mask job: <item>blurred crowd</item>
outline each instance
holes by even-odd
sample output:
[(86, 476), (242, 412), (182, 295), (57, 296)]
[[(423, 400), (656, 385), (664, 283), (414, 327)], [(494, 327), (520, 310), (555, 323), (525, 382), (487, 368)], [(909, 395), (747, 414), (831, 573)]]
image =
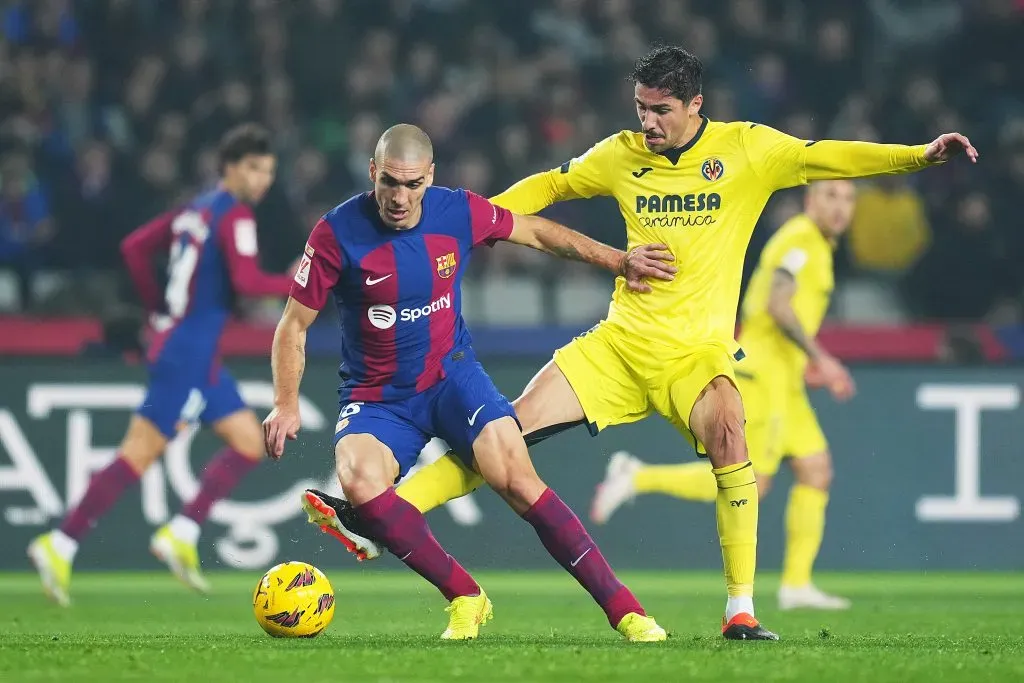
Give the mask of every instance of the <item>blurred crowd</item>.
[[(216, 181), (215, 144), (223, 131), (239, 121), (259, 120), (275, 131), (280, 157), (278, 182), (258, 212), (265, 269), (285, 270), (320, 213), (367, 186), (367, 162), (379, 133), (394, 122), (411, 121), (424, 127), (436, 143), (437, 182), (494, 194), (525, 175), (558, 165), (614, 130), (637, 127), (626, 75), (633, 60), (656, 41), (683, 44), (705, 61), (705, 113), (716, 120), (757, 120), (807, 139), (832, 138), (918, 143), (955, 129), (971, 136), (983, 161), (904, 178), (863, 181), (856, 219), (840, 255), (838, 314), (853, 319), (888, 311), (895, 319), (920, 318), (1014, 320), (1024, 301), (1024, 233), (1017, 202), (1024, 194), (1024, 0), (280, 0), (0, 0), (0, 271), (13, 295), (0, 295), (0, 308), (41, 312), (99, 313), (125, 300), (117, 244), (137, 223)], [(475, 273), (531, 279), (550, 289), (589, 275), (523, 249), (499, 247), (474, 260)], [(551, 215), (613, 245), (624, 243), (622, 222), (609, 202), (590, 201), (553, 206)], [(790, 190), (772, 200), (752, 247), (753, 256), (776, 226), (800, 207), (800, 192)]]

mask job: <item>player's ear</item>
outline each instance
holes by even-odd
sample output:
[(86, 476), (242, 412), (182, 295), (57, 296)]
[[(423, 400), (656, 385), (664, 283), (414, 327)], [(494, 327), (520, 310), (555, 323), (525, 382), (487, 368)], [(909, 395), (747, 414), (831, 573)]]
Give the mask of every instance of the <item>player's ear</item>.
[(425, 175), (425, 185), (429, 187), (432, 185), (434, 176), (435, 164), (431, 163)]
[(688, 106), (688, 114), (692, 116), (699, 113), (703, 103), (703, 98), (702, 94), (698, 93), (690, 102)]
[(369, 178), (371, 182), (375, 184), (376, 176), (376, 167), (374, 159), (371, 157), (369, 164)]

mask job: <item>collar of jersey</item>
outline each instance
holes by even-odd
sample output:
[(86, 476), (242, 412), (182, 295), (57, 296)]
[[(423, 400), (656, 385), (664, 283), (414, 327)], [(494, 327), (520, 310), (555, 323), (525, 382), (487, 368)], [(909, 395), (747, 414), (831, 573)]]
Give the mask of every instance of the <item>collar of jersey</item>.
[(663, 156), (670, 160), (676, 166), (681, 155), (693, 147), (699, 141), (707, 126), (709, 119), (702, 114), (701, 115), (702, 122), (698, 130), (691, 140), (684, 145), (676, 148), (669, 149), (659, 153), (659, 155)]

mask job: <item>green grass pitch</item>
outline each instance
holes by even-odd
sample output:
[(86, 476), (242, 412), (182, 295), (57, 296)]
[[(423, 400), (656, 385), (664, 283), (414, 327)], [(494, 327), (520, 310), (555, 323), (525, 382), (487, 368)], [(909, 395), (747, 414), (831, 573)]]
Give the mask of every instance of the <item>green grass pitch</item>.
[(773, 601), (776, 576), (759, 577), (759, 618), (782, 637), (781, 643), (728, 643), (719, 636), (723, 587), (721, 577), (713, 574), (626, 573), (623, 577), (672, 636), (665, 644), (628, 645), (608, 627), (601, 612), (569, 577), (555, 572), (478, 573), (495, 605), (495, 619), (474, 643), (443, 643), (437, 639), (446, 624), (443, 599), (420, 579), (406, 572), (372, 572), (336, 569), (327, 571), (338, 598), (333, 625), (315, 640), (277, 640), (266, 637), (253, 620), (249, 596), (258, 576), (247, 573), (214, 574), (215, 594), (207, 598), (190, 594), (167, 575), (131, 573), (77, 574), (73, 581), (74, 606), (66, 611), (44, 601), (33, 574), (0, 574), (0, 681), (317, 681), (356, 682), (513, 681), (517, 683), (581, 681), (757, 681), (871, 682), (1024, 681), (1024, 576), (1008, 574), (835, 574), (820, 576), (821, 586), (853, 598), (854, 608), (847, 613), (778, 612)]

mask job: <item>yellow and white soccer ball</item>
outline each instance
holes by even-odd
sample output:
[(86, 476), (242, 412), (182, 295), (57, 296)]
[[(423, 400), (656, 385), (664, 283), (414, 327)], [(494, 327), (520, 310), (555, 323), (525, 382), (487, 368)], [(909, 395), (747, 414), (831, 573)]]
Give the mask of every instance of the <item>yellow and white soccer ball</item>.
[(253, 606), (256, 619), (265, 632), (274, 637), (316, 637), (330, 624), (334, 614), (335, 598), (332, 587), (326, 576), (314, 566), (301, 562), (286, 562), (272, 567), (259, 581), (253, 593)]

